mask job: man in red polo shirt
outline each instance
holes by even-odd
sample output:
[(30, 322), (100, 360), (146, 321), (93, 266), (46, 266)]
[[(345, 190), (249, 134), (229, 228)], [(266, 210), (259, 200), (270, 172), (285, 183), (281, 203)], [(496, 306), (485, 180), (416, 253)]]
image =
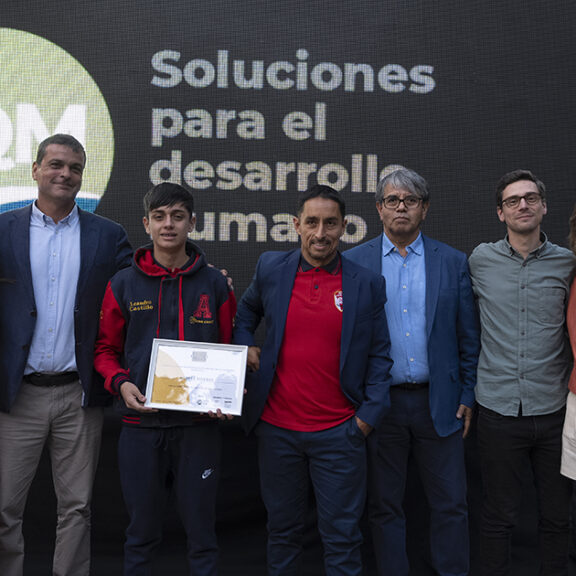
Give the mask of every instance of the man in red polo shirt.
[[(340, 257), (337, 246), (346, 226), (344, 200), (331, 187), (316, 185), (300, 198), (294, 226), (301, 239), (301, 248), (288, 252), (267, 252), (260, 257), (253, 280), (239, 304), (234, 341), (249, 346), (248, 365), (255, 373), (249, 378), (244, 408), (245, 423), (248, 431), (254, 429), (259, 439), (259, 456), (262, 496), (268, 512), (268, 570), (270, 575), (299, 574), (309, 486), (313, 487), (317, 504), (318, 524), (324, 547), (326, 576), (362, 574), (360, 520), (364, 508), (366, 468), (365, 437), (379, 424), (389, 404), (390, 369), (389, 338), (385, 312), (385, 285), (381, 276)], [(255, 345), (254, 333), (263, 316), (266, 322), (266, 339), (261, 349)]]

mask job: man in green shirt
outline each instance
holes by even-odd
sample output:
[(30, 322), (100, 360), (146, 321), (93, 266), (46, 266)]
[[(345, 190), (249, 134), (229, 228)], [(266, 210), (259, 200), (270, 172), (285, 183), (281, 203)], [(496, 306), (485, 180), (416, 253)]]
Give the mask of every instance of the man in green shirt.
[(567, 557), (569, 538), (570, 481), (560, 475), (561, 438), (571, 358), (564, 328), (565, 309), (569, 290), (569, 280), (576, 260), (570, 251), (550, 243), (539, 227), (547, 209), (545, 185), (528, 170), (517, 170), (504, 175), (497, 187), (497, 215), (507, 228), (507, 236), (498, 242), (479, 244), (469, 259), (472, 281), (479, 308), (481, 325), (481, 350), (478, 367), (476, 398), (479, 405), (478, 434), (484, 491), (481, 531), (483, 575), (490, 576), (509, 574), (511, 532), (516, 524), (521, 503), (522, 489), (529, 465), (532, 469), (538, 498), (542, 575), (567, 575)]

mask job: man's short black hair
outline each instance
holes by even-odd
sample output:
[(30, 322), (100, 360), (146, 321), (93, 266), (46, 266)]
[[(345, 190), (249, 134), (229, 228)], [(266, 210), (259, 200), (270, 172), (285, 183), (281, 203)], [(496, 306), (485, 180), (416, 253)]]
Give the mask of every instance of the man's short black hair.
[(302, 213), (305, 202), (314, 198), (323, 198), (335, 201), (338, 205), (343, 220), (345, 217), (345, 202), (339, 192), (329, 186), (316, 184), (300, 195), (298, 203), (297, 214), (299, 218)]
[(189, 213), (191, 218), (194, 214), (194, 201), (192, 193), (187, 189), (176, 183), (165, 182), (154, 186), (147, 192), (143, 199), (144, 208), (146, 217), (152, 211), (164, 206), (173, 206), (181, 202)]
[(497, 205), (501, 208), (502, 202), (503, 190), (509, 185), (522, 180), (530, 181), (536, 184), (537, 188), (543, 202), (546, 200), (546, 189), (544, 183), (535, 176), (531, 171), (523, 169), (519, 169), (506, 173), (500, 180), (497, 185), (496, 193)]
[(72, 135), (58, 133), (60, 134), (55, 134), (47, 138), (40, 143), (37, 150), (36, 159), (36, 163), (40, 165), (46, 153), (47, 147), (52, 144), (66, 146), (76, 153), (80, 153), (84, 158), (83, 164), (86, 165), (86, 153), (84, 148), (80, 142)]

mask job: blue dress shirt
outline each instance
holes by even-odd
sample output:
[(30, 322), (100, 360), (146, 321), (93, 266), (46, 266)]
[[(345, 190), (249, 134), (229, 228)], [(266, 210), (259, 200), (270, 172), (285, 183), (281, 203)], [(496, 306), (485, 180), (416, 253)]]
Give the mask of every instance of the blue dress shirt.
[(53, 373), (76, 371), (74, 328), (74, 309), (80, 266), (80, 225), (77, 205), (68, 216), (57, 223), (40, 211), (34, 203), (32, 208), (30, 226), (30, 258), (34, 295), (37, 312), (36, 324), (25, 371), (26, 375), (32, 372)]
[(386, 281), (387, 301), (385, 307), (389, 328), (391, 343), (391, 356), (394, 362), (391, 372), (394, 384), (409, 382), (414, 383), (428, 382), (429, 378), (426, 325), (426, 280), (424, 246), (421, 234), (407, 248), (407, 254), (404, 258), (384, 233), (382, 245), (382, 273)]

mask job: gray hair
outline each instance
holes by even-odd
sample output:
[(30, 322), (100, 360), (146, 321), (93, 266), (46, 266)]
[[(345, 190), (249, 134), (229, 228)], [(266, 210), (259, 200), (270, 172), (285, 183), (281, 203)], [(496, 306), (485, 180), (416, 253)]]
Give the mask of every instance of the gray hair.
[(425, 179), (413, 170), (403, 168), (394, 171), (383, 177), (378, 183), (375, 198), (377, 203), (381, 203), (383, 199), (385, 189), (388, 185), (392, 188), (405, 190), (419, 197), (425, 203), (429, 201), (429, 194), (428, 185)]

